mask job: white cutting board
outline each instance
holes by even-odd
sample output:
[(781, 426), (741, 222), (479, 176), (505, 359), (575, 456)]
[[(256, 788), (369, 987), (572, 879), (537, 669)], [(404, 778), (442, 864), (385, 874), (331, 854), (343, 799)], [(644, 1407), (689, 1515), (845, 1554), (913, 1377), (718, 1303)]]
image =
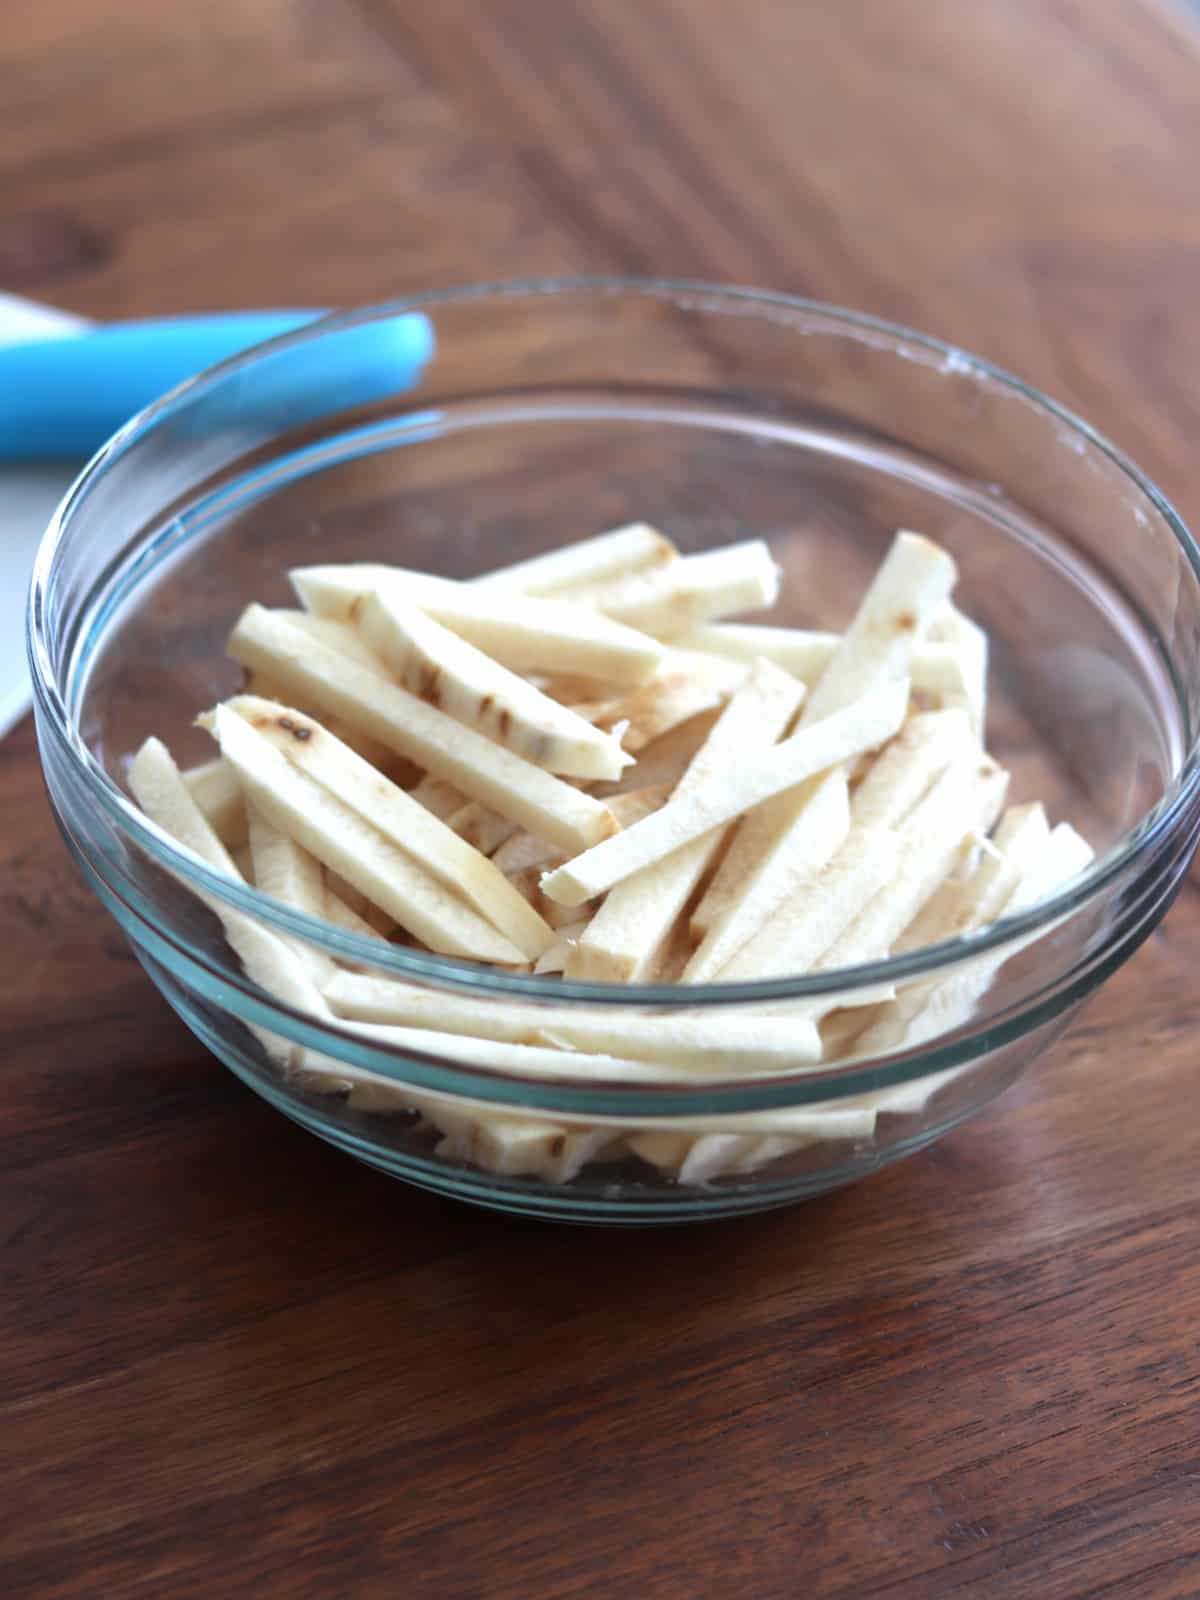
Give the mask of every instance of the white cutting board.
[[(68, 462), (61, 465), (31, 464), (28, 468), (0, 465), (0, 737), (8, 731), (29, 709), (30, 689), (25, 658), (24, 617), (28, 587), (36, 549), (54, 508), (79, 469), (79, 463)], [(0, 342), (65, 333), (83, 325), (83, 318), (0, 293)]]

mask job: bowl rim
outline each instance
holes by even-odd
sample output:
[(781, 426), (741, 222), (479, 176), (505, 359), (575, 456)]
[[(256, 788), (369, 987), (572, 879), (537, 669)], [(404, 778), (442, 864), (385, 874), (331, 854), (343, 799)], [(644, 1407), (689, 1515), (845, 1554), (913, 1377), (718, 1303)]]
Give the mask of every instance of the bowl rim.
[[(1200, 736), (1177, 701), (1186, 736), (1179, 765), (1158, 802), (1062, 890), (1032, 908), (908, 954), (822, 972), (743, 982), (688, 985), (601, 983), (513, 973), (467, 960), (387, 946), (309, 916), (211, 868), (148, 819), (105, 771), (81, 737), (53, 668), (47, 602), (56, 556), (68, 527), (97, 483), (151, 432), (235, 374), (252, 369), (269, 356), (374, 321), (460, 303), (546, 300), (557, 297), (680, 299), (703, 296), (706, 309), (753, 316), (783, 311), (886, 346), (897, 356), (916, 354), (954, 375), (972, 373), (1019, 399), (1105, 456), (1153, 506), (1169, 528), (1200, 589), (1200, 546), (1168, 498), (1130, 458), (1077, 414), (999, 366), (938, 339), (864, 312), (766, 289), (653, 277), (588, 276), (533, 278), (465, 285), (423, 292), (326, 315), (217, 364), (183, 382), (133, 416), (83, 467), (52, 515), (35, 559), (26, 618), (26, 638), (36, 707), (89, 795), (120, 830), (183, 883), (342, 959), (366, 965), (375, 973), (460, 992), (569, 1004), (620, 1005), (672, 1009), (847, 996), (867, 987), (947, 973), (961, 964), (1048, 930), (1102, 897), (1139, 857), (1145, 858), (1187, 822), (1200, 797)], [(82, 604), (95, 605), (95, 592)]]

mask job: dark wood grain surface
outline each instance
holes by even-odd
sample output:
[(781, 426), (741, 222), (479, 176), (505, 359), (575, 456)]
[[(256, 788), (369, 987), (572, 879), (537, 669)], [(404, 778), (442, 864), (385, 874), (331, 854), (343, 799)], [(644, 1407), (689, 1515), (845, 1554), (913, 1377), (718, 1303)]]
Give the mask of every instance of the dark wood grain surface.
[[(1029, 1080), (967, 1130), (870, 1183), (789, 1213), (647, 1236), (555, 1229), (457, 1208), (366, 1171), (287, 1124), (208, 1059), (156, 996), (52, 834), (28, 722), (0, 746), (3, 1074), (0, 1078), (0, 1592), (7, 1596), (680, 1596), (1180, 1600), (1200, 1594), (1200, 1128), (1197, 1116), (1200, 900), (1194, 890)], [(1200, 49), (1183, 14), (1128, 0), (840, 0), (563, 0), (215, 0), (189, 8), (134, 0), (39, 0), (0, 13), (0, 285), (101, 317), (216, 306), (350, 302), (428, 286), (529, 273), (638, 271), (753, 282), (851, 304), (924, 327), (1018, 370), (1113, 433), (1200, 521)]]

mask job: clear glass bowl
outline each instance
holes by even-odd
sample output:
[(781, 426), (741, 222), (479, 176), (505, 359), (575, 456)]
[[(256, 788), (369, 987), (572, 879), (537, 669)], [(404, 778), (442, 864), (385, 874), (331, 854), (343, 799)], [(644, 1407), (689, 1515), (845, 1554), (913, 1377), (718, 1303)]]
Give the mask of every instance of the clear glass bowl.
[[(684, 284), (584, 281), (454, 291), (333, 318), (211, 371), (134, 420), (91, 464), (56, 515), (38, 560), (29, 616), (38, 730), (49, 793), (67, 845), (167, 1000), (220, 1059), (281, 1111), (356, 1156), (413, 1182), (489, 1206), (563, 1219), (656, 1223), (758, 1210), (847, 1183), (944, 1135), (1004, 1089), (1159, 922), (1197, 842), (1198, 551), (1155, 487), (1081, 421), (987, 364), (914, 333), (789, 297)], [(125, 797), (121, 776), (141, 740), (159, 732), (184, 764), (214, 753), (192, 718), (240, 684), (222, 646), (244, 602), (288, 603), (287, 568), (312, 561), (385, 560), (461, 577), (633, 519), (658, 523), (686, 550), (763, 535), (786, 571), (781, 622), (841, 626), (896, 527), (914, 527), (948, 546), (961, 566), (960, 601), (993, 640), (989, 748), (1013, 771), (1012, 799), (1041, 798), (1097, 846), (1096, 864), (1055, 900), (975, 935), (874, 966), (761, 984), (652, 989), (523, 978), (356, 939), (218, 877), (179, 852)], [(446, 999), (498, 994), (516, 1004), (740, 1016), (944, 972), (988, 954), (999, 973), (969, 1024), (915, 1050), (768, 1077), (658, 1083), (532, 1079), (382, 1047), (287, 1007), (247, 979), (197, 889), (269, 926)], [(417, 384), (400, 390), (386, 368), (390, 319), (417, 309), (431, 319), (437, 348)], [(721, 1141), (679, 1181), (655, 1156), (705, 1134)]]

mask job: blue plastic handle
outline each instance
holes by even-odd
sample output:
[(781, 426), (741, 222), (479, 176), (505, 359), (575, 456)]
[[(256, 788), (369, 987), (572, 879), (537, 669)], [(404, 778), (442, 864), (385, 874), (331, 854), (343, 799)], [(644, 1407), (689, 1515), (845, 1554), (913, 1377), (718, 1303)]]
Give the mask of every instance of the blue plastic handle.
[[(324, 313), (310, 310), (281, 310), (190, 316), (106, 325), (0, 347), (0, 461), (78, 459), (90, 455), (133, 414), (183, 380), (228, 357), (308, 323)], [(416, 380), (435, 346), (432, 327), (422, 314), (405, 314), (339, 331), (316, 343), (303, 363), (289, 362), (287, 392), (276, 395), (283, 422), (301, 422), (333, 408), (331, 381), (342, 405), (365, 401), (408, 387)]]

